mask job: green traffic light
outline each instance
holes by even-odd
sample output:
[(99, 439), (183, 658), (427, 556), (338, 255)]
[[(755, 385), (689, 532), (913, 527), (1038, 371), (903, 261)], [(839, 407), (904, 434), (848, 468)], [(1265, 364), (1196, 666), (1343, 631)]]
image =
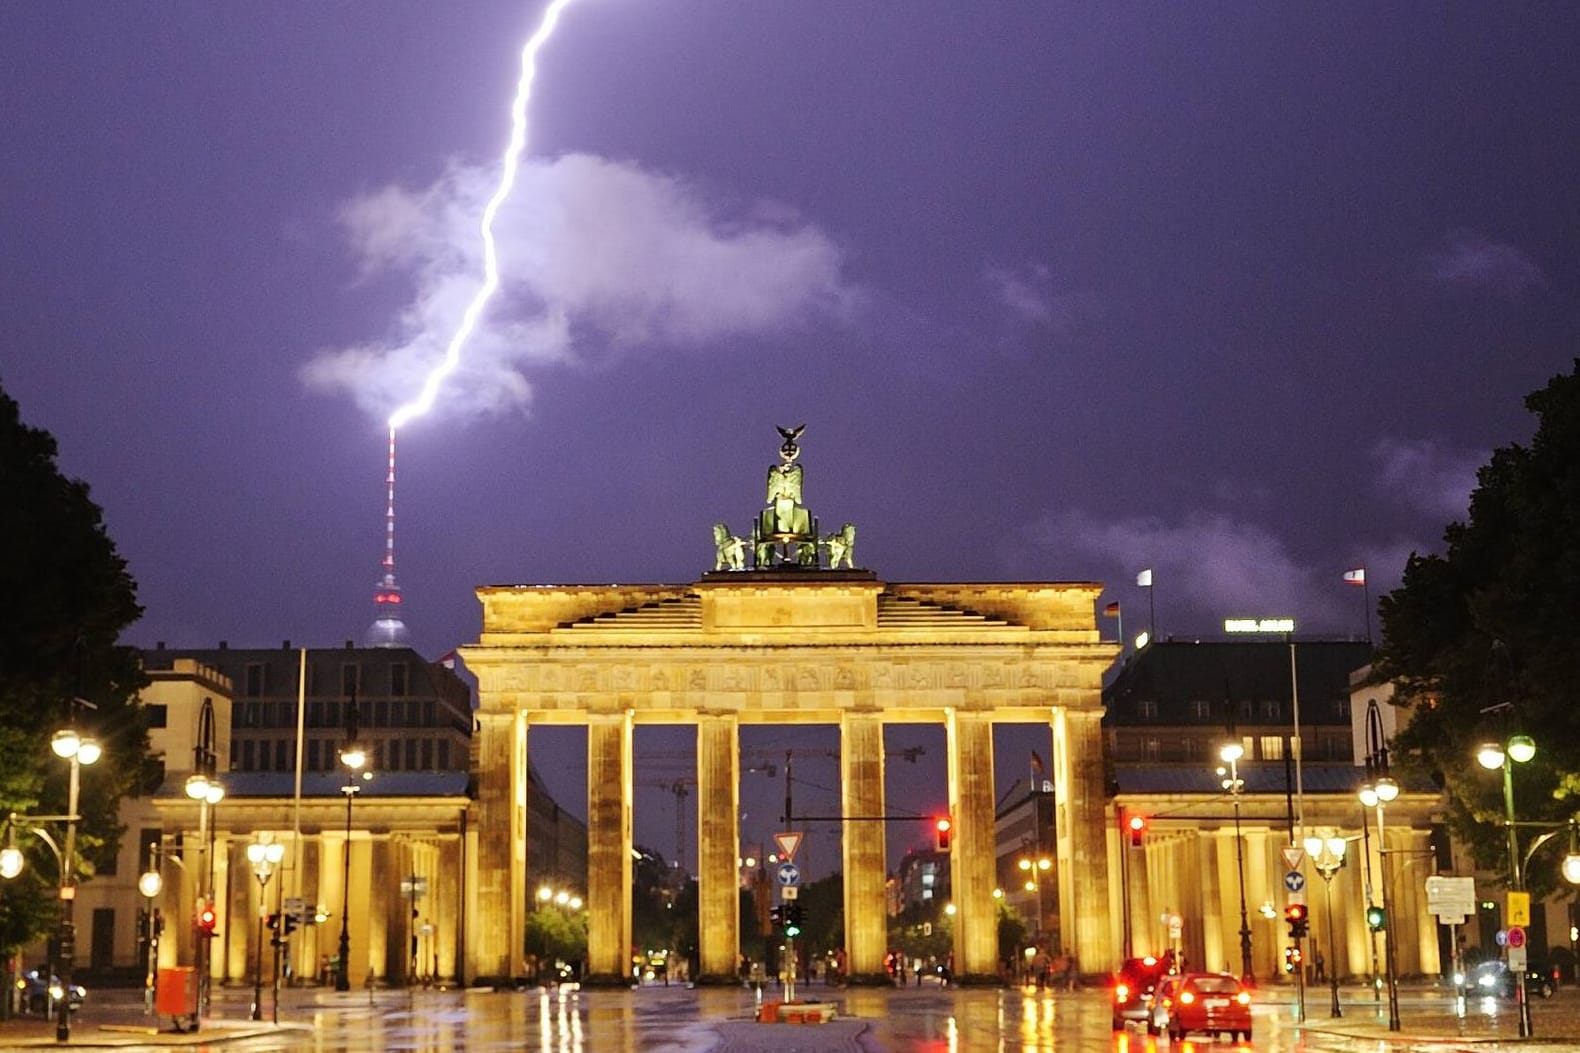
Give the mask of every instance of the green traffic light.
[(1370, 930), (1375, 932), (1385, 929), (1387, 924), (1387, 913), (1381, 906), (1372, 906), (1366, 910), (1366, 921)]

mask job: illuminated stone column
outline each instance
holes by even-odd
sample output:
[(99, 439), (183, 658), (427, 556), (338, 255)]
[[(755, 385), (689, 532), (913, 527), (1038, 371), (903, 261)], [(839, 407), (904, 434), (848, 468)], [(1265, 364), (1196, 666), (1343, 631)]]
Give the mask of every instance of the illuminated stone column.
[[(843, 853), (845, 937), (848, 976), (856, 983), (889, 982), (884, 966), (887, 939), (885, 823), (858, 821), (843, 825)], [(882, 715), (869, 713), (845, 713), (841, 725), (842, 809), (845, 816), (872, 817), (885, 815), (883, 728)]]
[(525, 876), (526, 720), (516, 713), (478, 713), (477, 784), (476, 816), (478, 829), (487, 833), (477, 839), (477, 863), (474, 885), (475, 895), (468, 912), (466, 976), (471, 981), (506, 980), (524, 975)]
[(1052, 718), (1062, 948), (1075, 956), (1078, 970), (1083, 974), (1107, 972), (1118, 956), (1111, 919), (1107, 843), (1108, 831), (1100, 707), (1076, 710), (1057, 708)]
[(737, 984), (739, 944), (739, 759), (738, 720), (733, 716), (702, 716), (697, 723), (698, 907), (700, 973), (698, 983)]
[(588, 975), (585, 982), (593, 985), (624, 986), (630, 983), (632, 867), (632, 723), (629, 711), (614, 716), (600, 715), (588, 718)]
[[(955, 907), (953, 944), (956, 976), (963, 982), (997, 982), (997, 908), (992, 893), (995, 883), (996, 842), (992, 723), (988, 713), (950, 710), (946, 719), (951, 815), (953, 822), (951, 852), (951, 901)], [(1106, 924), (1107, 903), (1098, 910)]]

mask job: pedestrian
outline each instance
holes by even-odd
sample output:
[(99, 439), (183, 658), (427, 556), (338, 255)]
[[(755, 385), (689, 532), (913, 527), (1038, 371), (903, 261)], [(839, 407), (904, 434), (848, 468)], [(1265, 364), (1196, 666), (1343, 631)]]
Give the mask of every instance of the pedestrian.
[(1322, 953), (1319, 948), (1314, 956), (1315, 976), (1316, 982), (1321, 983), (1326, 982), (1325, 960)]

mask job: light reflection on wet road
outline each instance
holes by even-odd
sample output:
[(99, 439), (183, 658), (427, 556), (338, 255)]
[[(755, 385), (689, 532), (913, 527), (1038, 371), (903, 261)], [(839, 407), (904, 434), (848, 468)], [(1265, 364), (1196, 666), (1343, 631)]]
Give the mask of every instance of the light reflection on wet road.
[(1017, 989), (815, 989), (802, 995), (836, 1002), (843, 1020), (838, 1026), (754, 1025), (754, 992), (738, 988), (691, 990), (678, 986), (637, 990), (557, 990), (379, 993), (371, 1007), (368, 998), (305, 990), (289, 993), (281, 1019), (312, 1026), (230, 1044), (229, 1050), (329, 1053), (494, 1053), (730, 1053), (769, 1049), (791, 1053), (1055, 1053), (1316, 1053), (1376, 1053), (1385, 1047), (1375, 1037), (1295, 1031), (1289, 1006), (1274, 1003), (1256, 1007), (1254, 1044), (1199, 1039), (1177, 1044), (1133, 1030), (1113, 1033), (1105, 991), (1057, 994)]

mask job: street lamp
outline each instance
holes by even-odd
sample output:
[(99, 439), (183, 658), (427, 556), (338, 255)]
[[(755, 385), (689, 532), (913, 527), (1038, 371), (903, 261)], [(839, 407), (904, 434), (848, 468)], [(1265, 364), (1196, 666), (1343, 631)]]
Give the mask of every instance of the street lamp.
[(1241, 971), (1242, 982), (1251, 985), (1255, 982), (1252, 960), (1251, 930), (1248, 922), (1241, 824), (1241, 796), (1245, 784), (1238, 775), (1237, 762), (1244, 757), (1244, 746), (1238, 741), (1229, 741), (1220, 748), (1219, 756), (1227, 767), (1218, 769), (1222, 788), (1232, 796), (1239, 898)]
[(353, 801), (360, 788), (356, 781), (366, 764), (366, 752), (358, 740), (358, 726), (359, 714), (354, 693), (346, 705), (345, 724), (346, 740), (340, 752), (340, 760), (347, 770), (347, 783), (341, 787), (346, 803), (345, 836), (343, 855), (343, 898), (342, 921), (338, 945), (338, 963), (335, 980), (335, 989), (340, 992), (350, 991), (349, 958), (350, 951), (349, 918), (350, 858)]
[[(1399, 784), (1389, 774), (1387, 749), (1380, 710), (1374, 698), (1368, 704), (1366, 720), (1366, 778), (1358, 792), (1359, 799), (1366, 808), (1375, 809), (1378, 831), (1381, 878), (1381, 914), (1385, 948), (1386, 985), (1388, 990), (1389, 1030), (1401, 1030), (1397, 997), (1396, 946), (1393, 923), (1389, 915), (1389, 852), (1386, 846), (1384, 813), (1386, 805), (1399, 797)], [(1374, 913), (1368, 903), (1368, 915)], [(1375, 958), (1375, 928), (1373, 932)]]
[(51, 748), (56, 755), (69, 761), (68, 801), (64, 847), (62, 852), (59, 891), (61, 906), (58, 956), (61, 987), (64, 992), (56, 1009), (56, 1039), (60, 1042), (70, 1041), (70, 997), (75, 948), (75, 928), (73, 914), (76, 886), (76, 866), (75, 847), (80, 791), (80, 767), (95, 763), (101, 755), (101, 748), (94, 738), (79, 734), (73, 726), (56, 732), (52, 737)]
[(1309, 836), (1304, 839), (1304, 846), (1308, 856), (1324, 881), (1324, 900), (1329, 932), (1329, 959), (1327, 972), (1330, 984), (1331, 998), (1330, 1013), (1333, 1018), (1340, 1018), (1342, 1014), (1339, 998), (1339, 991), (1335, 929), (1331, 897), (1331, 885), (1333, 877), (1343, 864), (1348, 842), (1341, 836)]
[(1045, 923), (1043, 901), (1044, 897), (1043, 886), (1047, 872), (1051, 870), (1053, 863), (1051, 858), (1040, 855), (1036, 857), (1023, 857), (1018, 860), (1017, 867), (1025, 874), (1024, 891), (1033, 894), (1036, 902), (1036, 915), (1037, 937), (1041, 939)]
[(146, 950), (148, 958), (145, 983), (145, 1015), (152, 1015), (154, 1008), (160, 931), (162, 927), (162, 920), (156, 902), (162, 890), (162, 876), (159, 869), (160, 843), (156, 841), (149, 844), (149, 856), (148, 869), (138, 877), (137, 890), (147, 901), (147, 922)]
[[(1476, 759), (1483, 768), (1490, 770), (1501, 770), (1505, 816), (1506, 837), (1512, 890), (1524, 891), (1524, 884), (1519, 855), (1515, 816), (1512, 774), (1513, 764), (1530, 762), (1537, 750), (1534, 741), (1527, 735), (1519, 734), (1510, 738), (1505, 746), (1496, 742), (1485, 743), (1477, 750)], [(1519, 1022), (1518, 1033), (1520, 1037), (1530, 1037), (1532, 1033), (1531, 1013), (1521, 970), (1516, 975), (1515, 990)]]
[(209, 961), (212, 955), (212, 934), (199, 925), (197, 915), (213, 899), (214, 844), (215, 834), (212, 810), (225, 796), (224, 786), (217, 776), (217, 758), (215, 746), (215, 718), (212, 698), (205, 696), (199, 711), (193, 753), (193, 772), (185, 779), (184, 792), (199, 805), (199, 851), (204, 852), (204, 864), (196, 873), (198, 907), (193, 920), (195, 943), (194, 951), (198, 977), (197, 1008), (196, 1017), (199, 1021), (207, 1014), (211, 989)]
[(258, 910), (257, 935), (254, 957), (254, 990), (250, 1016), (251, 1020), (261, 1020), (261, 979), (264, 915), (267, 909), (267, 886), (284, 854), (284, 845), (273, 841), (256, 841), (247, 846), (246, 855), (259, 884), (260, 894)]

